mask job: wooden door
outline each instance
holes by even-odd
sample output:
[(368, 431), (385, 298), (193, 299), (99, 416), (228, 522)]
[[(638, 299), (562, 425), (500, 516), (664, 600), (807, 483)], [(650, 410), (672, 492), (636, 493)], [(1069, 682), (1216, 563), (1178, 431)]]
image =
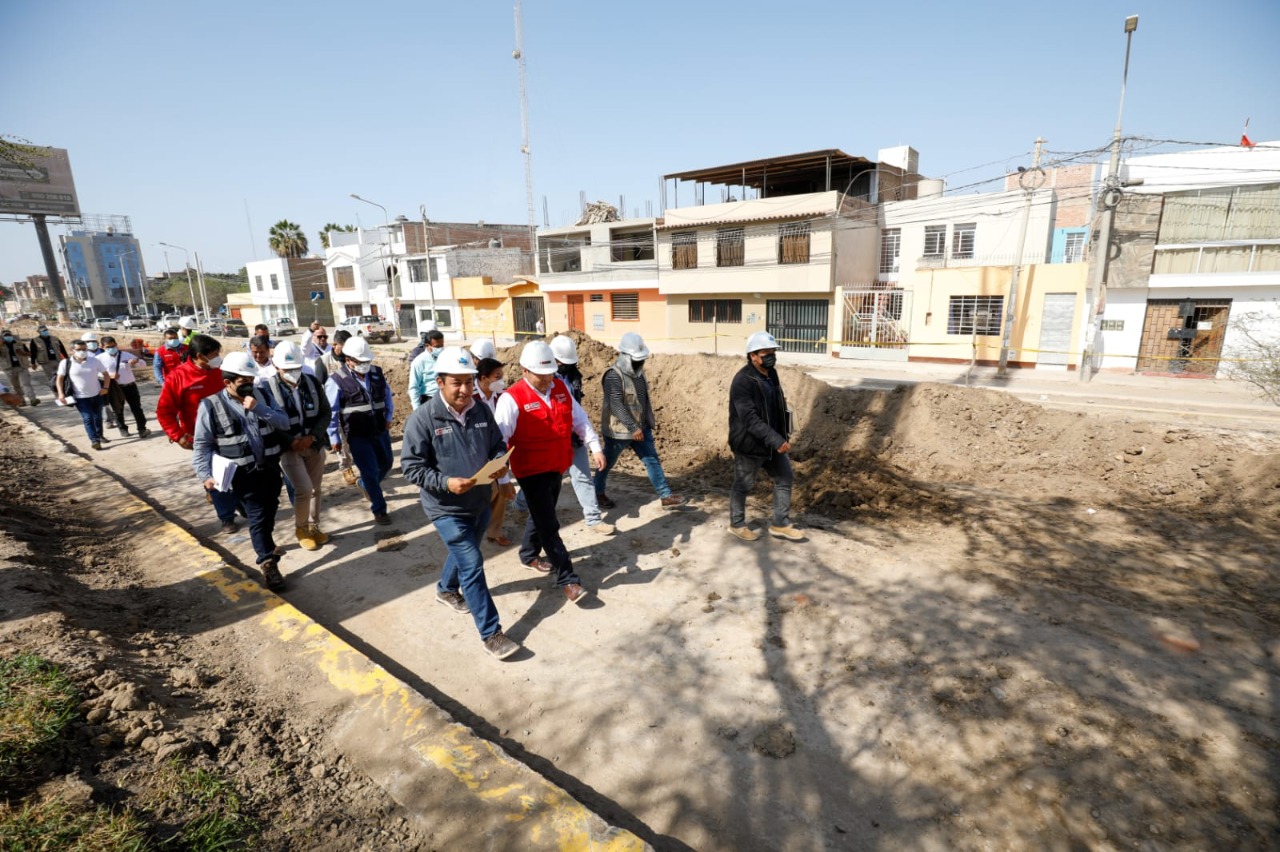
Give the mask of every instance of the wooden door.
[(570, 330), (585, 331), (583, 296), (580, 294), (576, 295), (567, 295), (568, 327)]

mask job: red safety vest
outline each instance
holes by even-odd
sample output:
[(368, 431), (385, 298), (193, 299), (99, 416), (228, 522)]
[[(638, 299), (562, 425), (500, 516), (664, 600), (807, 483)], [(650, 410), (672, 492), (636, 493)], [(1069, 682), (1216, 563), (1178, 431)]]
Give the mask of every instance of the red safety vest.
[(521, 380), (505, 391), (517, 405), (519, 412), (515, 430), (508, 445), (515, 450), (511, 457), (511, 471), (517, 478), (550, 472), (563, 473), (573, 462), (573, 449), (570, 438), (573, 433), (572, 396), (566, 384), (560, 378), (555, 378), (549, 396), (555, 406), (549, 406), (527, 381)]

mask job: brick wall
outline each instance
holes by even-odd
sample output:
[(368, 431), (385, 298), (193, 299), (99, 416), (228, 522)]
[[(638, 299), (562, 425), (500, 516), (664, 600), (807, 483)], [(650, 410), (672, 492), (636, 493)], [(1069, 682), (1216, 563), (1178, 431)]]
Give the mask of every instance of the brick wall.
[[(1096, 166), (1092, 164), (1080, 164), (1047, 169), (1045, 187), (1053, 189), (1057, 197), (1057, 212), (1054, 228), (1076, 228), (1089, 226), (1093, 214), (1092, 199), (1093, 183)], [(1005, 190), (1020, 190), (1019, 173), (1011, 173), (1005, 177)]]
[[(429, 222), (430, 245), (434, 246), (459, 245), (496, 239), (500, 240), (504, 248), (520, 248), (531, 251), (528, 226), (523, 225), (435, 222)], [(407, 254), (421, 254), (425, 249), (423, 224), (419, 222), (409, 222), (404, 225)]]
[(532, 274), (532, 258), (530, 253), (520, 248), (507, 247), (496, 249), (483, 248), (450, 250), (445, 257), (450, 277), (488, 277), (498, 284), (507, 284), (514, 280), (517, 275)]

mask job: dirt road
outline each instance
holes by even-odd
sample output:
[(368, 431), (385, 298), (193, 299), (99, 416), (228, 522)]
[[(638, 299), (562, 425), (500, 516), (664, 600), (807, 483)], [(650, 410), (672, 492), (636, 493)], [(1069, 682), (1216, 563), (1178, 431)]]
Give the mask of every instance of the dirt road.
[[(1121, 847), (1263, 848), (1277, 843), (1280, 752), (1275, 723), (1280, 702), (1280, 472), (1274, 435), (1191, 429), (1043, 409), (994, 391), (925, 384), (893, 391), (834, 389), (789, 368), (782, 377), (798, 418), (796, 504), (810, 541), (743, 543), (725, 533), (727, 467), (722, 403), (737, 359), (656, 357), (651, 366), (664, 464), (677, 487), (695, 499), (685, 512), (662, 512), (634, 462), (624, 466), (613, 494), (618, 535), (605, 541), (587, 532), (567, 486), (560, 514), (593, 604), (574, 609), (506, 550), (489, 549), (488, 575), (506, 631), (528, 649), (507, 664), (484, 657), (471, 623), (431, 601), (444, 551), (402, 478), (389, 479), (393, 528), (375, 528), (357, 493), (331, 476), (326, 528), (338, 533), (333, 545), (313, 555), (292, 548), (283, 562), (289, 601), (357, 644), (465, 722), (561, 784), (612, 823), (634, 830), (659, 848), (750, 849)], [(215, 540), (217, 522), (199, 494), (184, 452), (153, 439), (115, 442), (92, 458)], [(74, 414), (44, 405), (28, 414), (80, 447), (87, 443)], [(584, 341), (584, 373), (596, 378), (612, 353)], [(251, 563), (242, 535), (220, 543)], [(762, 519), (768, 494), (761, 490), (751, 514)]]

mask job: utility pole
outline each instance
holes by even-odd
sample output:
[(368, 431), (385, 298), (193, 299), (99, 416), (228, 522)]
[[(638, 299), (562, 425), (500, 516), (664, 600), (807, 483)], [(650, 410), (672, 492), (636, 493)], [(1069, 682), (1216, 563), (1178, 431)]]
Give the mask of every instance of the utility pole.
[(199, 286), (205, 322), (208, 323), (212, 318), (210, 315), (204, 275), (202, 265), (197, 251), (193, 252), (196, 262), (197, 278)]
[(1019, 184), (1024, 193), (1024, 205), (1020, 228), (1018, 256), (1013, 267), (1008, 295), (1006, 301), (1006, 310), (997, 373), (997, 377), (1007, 377), (1011, 333), (1016, 315), (1016, 308), (1021, 272), (1024, 261), (1027, 234), (1034, 193), (1045, 183), (1045, 173), (1039, 166), (1045, 140), (1039, 137), (1035, 141), (1033, 164), (1030, 170), (1019, 169)]
[(1099, 305), (1105, 310), (1105, 290), (1115, 209), (1120, 199), (1119, 169), (1122, 137), (1122, 120), (1132, 38), (1138, 24), (1138, 15), (1125, 18), (1126, 48), (1118, 117), (1113, 133), (1108, 172), (1099, 196), (1103, 209), (1097, 242), (1092, 246), (1093, 264), (1085, 293), (1084, 342), (1079, 370), (1081, 383), (1091, 379), (1093, 345), (1100, 323), (1100, 316), (1095, 316)]
[(427, 281), (429, 289), (429, 300), (432, 326), (435, 327), (437, 315), (434, 288), (433, 267), (430, 255), (431, 244), (428, 221), (424, 203), (420, 208), (424, 231), (424, 252), (426, 256), (427, 276)]
[(535, 241), (536, 229), (530, 144), (529, 137), (528, 108), (526, 78), (526, 65), (523, 51), (522, 0), (516, 0), (514, 10), (516, 46), (513, 52), (513, 58), (517, 61), (521, 115), (522, 137), (521, 149), (524, 159), (530, 250), (536, 251)]

